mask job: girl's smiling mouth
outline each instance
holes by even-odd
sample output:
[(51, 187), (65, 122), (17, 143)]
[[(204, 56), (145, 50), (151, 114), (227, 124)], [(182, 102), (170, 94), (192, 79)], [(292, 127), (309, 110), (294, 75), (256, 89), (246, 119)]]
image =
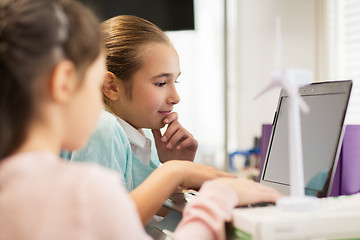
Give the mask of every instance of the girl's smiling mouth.
[(158, 111), (159, 113), (166, 116), (170, 115), (172, 111), (171, 110), (169, 111)]

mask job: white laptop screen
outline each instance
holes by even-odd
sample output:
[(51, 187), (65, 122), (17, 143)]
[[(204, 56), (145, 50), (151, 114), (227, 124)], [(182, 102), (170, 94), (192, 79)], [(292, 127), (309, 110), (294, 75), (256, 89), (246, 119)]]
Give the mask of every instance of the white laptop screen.
[[(328, 195), (335, 170), (333, 166), (337, 161), (340, 150), (342, 139), (343, 124), (347, 107), (352, 84), (351, 81), (341, 81), (339, 82), (331, 82), (315, 83), (300, 89), (300, 93), (311, 110), (308, 114), (301, 114), (301, 131), (302, 135), (304, 176), (305, 193), (308, 195), (319, 196), (319, 192), (325, 192), (324, 197)], [(280, 97), (274, 121), (273, 128), (261, 178), (261, 182), (274, 187), (284, 194), (289, 194), (289, 156), (288, 133), (288, 108), (289, 98), (283, 90)], [(328, 183), (324, 184), (327, 179)]]

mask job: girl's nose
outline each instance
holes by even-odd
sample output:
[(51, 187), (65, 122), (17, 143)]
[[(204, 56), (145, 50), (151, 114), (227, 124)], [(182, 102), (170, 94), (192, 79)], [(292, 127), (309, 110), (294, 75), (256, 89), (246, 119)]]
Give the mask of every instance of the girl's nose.
[(170, 94), (169, 95), (167, 100), (168, 104), (170, 104), (174, 105), (180, 102), (180, 98), (175, 88), (176, 87), (173, 87)]

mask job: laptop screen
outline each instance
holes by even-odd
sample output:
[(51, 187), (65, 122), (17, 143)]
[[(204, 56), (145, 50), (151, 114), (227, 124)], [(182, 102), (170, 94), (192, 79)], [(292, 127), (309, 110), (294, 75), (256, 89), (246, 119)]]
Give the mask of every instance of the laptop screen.
[[(314, 83), (299, 89), (299, 93), (308, 105), (311, 111), (307, 114), (301, 113), (301, 127), (303, 151), (304, 182), (305, 190), (305, 194), (320, 197), (328, 196), (330, 191), (335, 172), (335, 168), (341, 147), (343, 132), (343, 125), (352, 85), (352, 81), (338, 81), (330, 82)], [(275, 116), (268, 149), (261, 178), (262, 183), (273, 187), (284, 194), (289, 194), (290, 190), (289, 177), (289, 154), (288, 131), (288, 110), (289, 98), (285, 91), (281, 90), (280, 96)]]

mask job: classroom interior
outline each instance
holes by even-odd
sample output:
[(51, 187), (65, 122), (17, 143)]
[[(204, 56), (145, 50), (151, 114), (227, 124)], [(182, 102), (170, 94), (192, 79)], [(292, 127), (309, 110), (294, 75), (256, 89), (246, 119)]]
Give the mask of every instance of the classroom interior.
[[(177, 88), (182, 101), (175, 108), (183, 125), (195, 136), (199, 143), (195, 162), (213, 166), (221, 170), (228, 171), (238, 176), (260, 180), (267, 147), (260, 148), (261, 140), (270, 137), (270, 133), (263, 130), (271, 128), (279, 99), (280, 87), (273, 89), (255, 100), (255, 96), (272, 81), (271, 76), (278, 69), (303, 69), (311, 72), (314, 82), (352, 80), (352, 88), (344, 123), (355, 128), (347, 131), (358, 132), (356, 127), (360, 122), (360, 88), (359, 84), (360, 72), (360, 1), (354, 0), (190, 0), (186, 1), (153, 1), (153, 8), (149, 5), (141, 9), (141, 1), (137, 1), (130, 7), (129, 14), (137, 14), (152, 21), (165, 31), (174, 45), (180, 56), (181, 74)], [(244, 211), (235, 211), (232, 232), (227, 234), (229, 238), (242, 239), (308, 239), (315, 236), (330, 237), (339, 236), (344, 237), (353, 236), (353, 229), (344, 230), (346, 234), (322, 230), (318, 227), (318, 218), (329, 218), (328, 226), (333, 225), (332, 218), (323, 213), (315, 215), (303, 216), (305, 220), (315, 219), (312, 226), (308, 226), (295, 215), (291, 216), (291, 221), (284, 221), (280, 212), (253, 212), (251, 208), (248, 213)], [(286, 225), (288, 233), (276, 233), (276, 227), (267, 225), (269, 221), (277, 222), (282, 230)], [(334, 215), (345, 222), (352, 220), (342, 214)], [(330, 190), (327, 195), (341, 195), (341, 191)], [(342, 181), (335, 178), (333, 189)], [(178, 20), (177, 25), (169, 26), (174, 18)], [(327, 205), (335, 205), (321, 202), (327, 213)], [(352, 199), (350, 203), (344, 205), (352, 206), (356, 200)], [(359, 191), (351, 188), (351, 195)], [(355, 143), (357, 138), (352, 138), (350, 142)], [(155, 17), (152, 9), (156, 9)], [(311, 206), (310, 202), (304, 206)]]
[[(137, 14), (153, 21), (165, 30), (178, 52), (182, 71), (177, 88), (182, 101), (175, 108), (182, 122), (194, 135), (199, 143), (196, 162), (213, 166), (221, 170), (232, 171), (229, 164), (229, 154), (239, 151), (248, 151), (256, 147), (261, 136), (263, 124), (271, 124), (281, 89), (274, 89), (255, 101), (254, 97), (271, 81), (271, 75), (276, 67), (276, 37), (275, 20), (278, 16), (281, 20), (281, 47), (282, 69), (297, 68), (311, 70), (315, 82), (352, 79), (354, 84), (352, 92), (345, 124), (360, 124), (360, 96), (358, 88), (360, 50), (359, 31), (360, 20), (357, 16), (360, 11), (360, 3), (355, 0), (216, 0), (209, 1), (203, 0), (171, 1), (154, 1), (150, 3), (139, 1), (102, 1), (101, 4), (95, 1), (83, 0), (93, 6), (104, 19), (116, 14)], [(242, 171), (246, 158), (237, 154), (234, 158), (234, 164), (237, 170)], [(177, 25), (167, 26), (174, 19), (178, 19)], [(236, 170), (235, 174), (243, 175)], [(261, 174), (255, 171), (250, 174)], [(174, 8), (176, 14), (172, 17)]]

